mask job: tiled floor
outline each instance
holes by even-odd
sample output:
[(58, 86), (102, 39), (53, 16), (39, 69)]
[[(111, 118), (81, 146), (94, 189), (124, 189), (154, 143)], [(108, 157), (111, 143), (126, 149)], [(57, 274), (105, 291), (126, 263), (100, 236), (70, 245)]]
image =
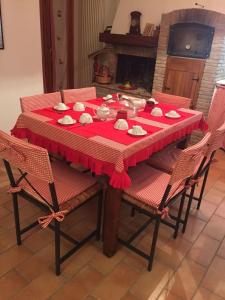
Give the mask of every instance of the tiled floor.
[[(10, 195), (5, 193), (8, 184), (2, 170), (0, 174), (0, 291), (0, 300), (13, 299), (33, 299), (81, 299), (94, 300), (98, 299), (107, 300), (129, 300), (166, 299), (171, 300), (184, 299), (205, 300), (209, 299), (214, 300), (225, 299), (225, 155), (221, 150), (217, 155), (217, 162), (213, 166), (210, 173), (203, 202), (199, 212), (193, 207), (187, 231), (183, 236), (181, 232), (177, 240), (173, 240), (171, 230), (163, 225), (161, 227), (153, 271), (149, 273), (146, 269), (146, 261), (135, 254), (120, 246), (116, 255), (110, 259), (103, 255), (101, 249), (101, 243), (93, 241), (89, 243), (62, 265), (62, 274), (58, 278), (54, 274), (53, 264), (54, 260), (53, 251), (53, 233), (48, 229), (35, 228), (24, 237), (22, 246), (18, 247), (15, 242), (14, 223), (12, 213), (12, 206)], [(92, 213), (95, 204), (91, 203), (74, 214), (66, 218), (62, 225), (71, 233), (80, 236), (94, 224), (95, 217)], [(123, 229), (122, 233), (127, 235), (130, 231), (143, 221), (143, 217), (137, 214), (135, 218), (129, 217), (129, 211), (126, 207), (122, 207), (121, 216)], [(21, 200), (20, 204), (21, 212), (21, 220), (23, 224), (27, 224), (41, 214), (37, 208)], [(137, 242), (144, 250), (149, 248), (151, 228), (149, 228), (138, 238)], [(63, 241), (62, 248), (67, 249), (70, 245)]]

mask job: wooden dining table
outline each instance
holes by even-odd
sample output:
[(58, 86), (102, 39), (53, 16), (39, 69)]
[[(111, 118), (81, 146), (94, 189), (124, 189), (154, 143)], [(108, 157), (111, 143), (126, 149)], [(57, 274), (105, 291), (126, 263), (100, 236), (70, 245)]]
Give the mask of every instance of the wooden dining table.
[[(105, 202), (104, 209), (103, 249), (103, 253), (109, 257), (114, 255), (117, 249), (117, 241), (120, 217), (121, 195), (122, 191), (127, 188), (132, 184), (129, 174), (129, 168), (134, 167), (140, 162), (147, 160), (152, 154), (159, 151), (169, 144), (182, 138), (190, 134), (195, 130), (206, 130), (207, 126), (202, 112), (186, 109), (177, 109), (173, 106), (164, 104), (159, 104), (156, 106), (162, 108), (163, 116), (153, 116), (148, 112), (140, 110), (135, 117), (127, 120), (130, 128), (135, 125), (141, 126), (147, 133), (143, 136), (135, 136), (128, 134), (127, 130), (118, 130), (114, 128), (115, 119), (113, 118), (102, 121), (96, 118), (96, 109), (104, 103), (103, 98), (85, 100), (85, 112), (93, 116), (93, 123), (83, 126), (78, 122), (80, 115), (84, 112), (79, 112), (72, 110), (74, 103), (68, 104), (70, 109), (60, 114), (51, 107), (23, 113), (18, 118), (14, 127), (11, 132), (15, 136), (19, 138), (27, 138), (30, 143), (46, 148), (49, 152), (59, 154), (67, 160), (73, 163), (78, 163), (88, 168), (97, 175), (107, 175), (108, 179), (108, 185)], [(74, 124), (65, 126), (58, 123), (59, 118), (60, 120), (65, 115), (69, 115), (74, 119), (78, 121)], [(113, 111), (123, 108), (123, 104), (117, 101), (106, 104)], [(171, 110), (175, 110), (180, 114), (180, 118), (169, 118), (165, 115)]]

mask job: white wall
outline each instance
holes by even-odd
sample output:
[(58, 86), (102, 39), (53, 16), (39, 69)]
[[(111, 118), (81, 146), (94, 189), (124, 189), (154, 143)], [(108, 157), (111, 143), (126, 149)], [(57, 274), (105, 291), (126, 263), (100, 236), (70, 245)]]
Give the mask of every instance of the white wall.
[(169, 12), (177, 9), (190, 8), (196, 8), (195, 3), (197, 2), (205, 6), (205, 9), (217, 11), (225, 14), (225, 0), (120, 0), (116, 14), (113, 23), (112, 33), (118, 33), (125, 34), (129, 32), (130, 20), (130, 12), (136, 10), (142, 12), (141, 21), (141, 27), (142, 33), (144, 27), (147, 22), (152, 23), (156, 25), (160, 23), (161, 15), (163, 13)]
[(39, 0), (1, 0), (1, 6), (4, 41), (4, 45), (5, 49), (0, 50), (0, 129), (8, 131), (13, 127), (20, 112), (19, 99), (22, 96), (43, 93), (42, 69), (41, 46), (40, 27)]

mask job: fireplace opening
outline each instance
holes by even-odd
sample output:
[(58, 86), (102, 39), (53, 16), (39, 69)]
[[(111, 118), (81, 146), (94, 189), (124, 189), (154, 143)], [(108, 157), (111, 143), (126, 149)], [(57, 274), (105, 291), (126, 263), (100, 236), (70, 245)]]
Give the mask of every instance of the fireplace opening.
[(116, 75), (116, 83), (120, 84), (124, 84), (126, 82), (130, 82), (132, 86), (139, 88), (143, 88), (150, 92), (152, 91), (153, 80), (154, 76), (155, 64), (155, 60), (156, 59), (137, 56), (126, 55), (122, 54), (118, 54), (117, 70)]

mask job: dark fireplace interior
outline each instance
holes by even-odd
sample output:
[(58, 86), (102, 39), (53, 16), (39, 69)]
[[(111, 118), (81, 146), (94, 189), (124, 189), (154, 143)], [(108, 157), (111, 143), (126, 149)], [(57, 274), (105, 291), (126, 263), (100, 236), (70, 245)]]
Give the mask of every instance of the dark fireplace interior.
[(127, 55), (122, 54), (118, 54), (118, 58), (116, 78), (116, 83), (123, 84), (127, 81), (128, 81), (133, 85), (138, 88), (143, 88), (147, 90), (149, 92), (151, 92), (153, 83), (154, 72), (155, 68), (155, 59), (143, 57)]

